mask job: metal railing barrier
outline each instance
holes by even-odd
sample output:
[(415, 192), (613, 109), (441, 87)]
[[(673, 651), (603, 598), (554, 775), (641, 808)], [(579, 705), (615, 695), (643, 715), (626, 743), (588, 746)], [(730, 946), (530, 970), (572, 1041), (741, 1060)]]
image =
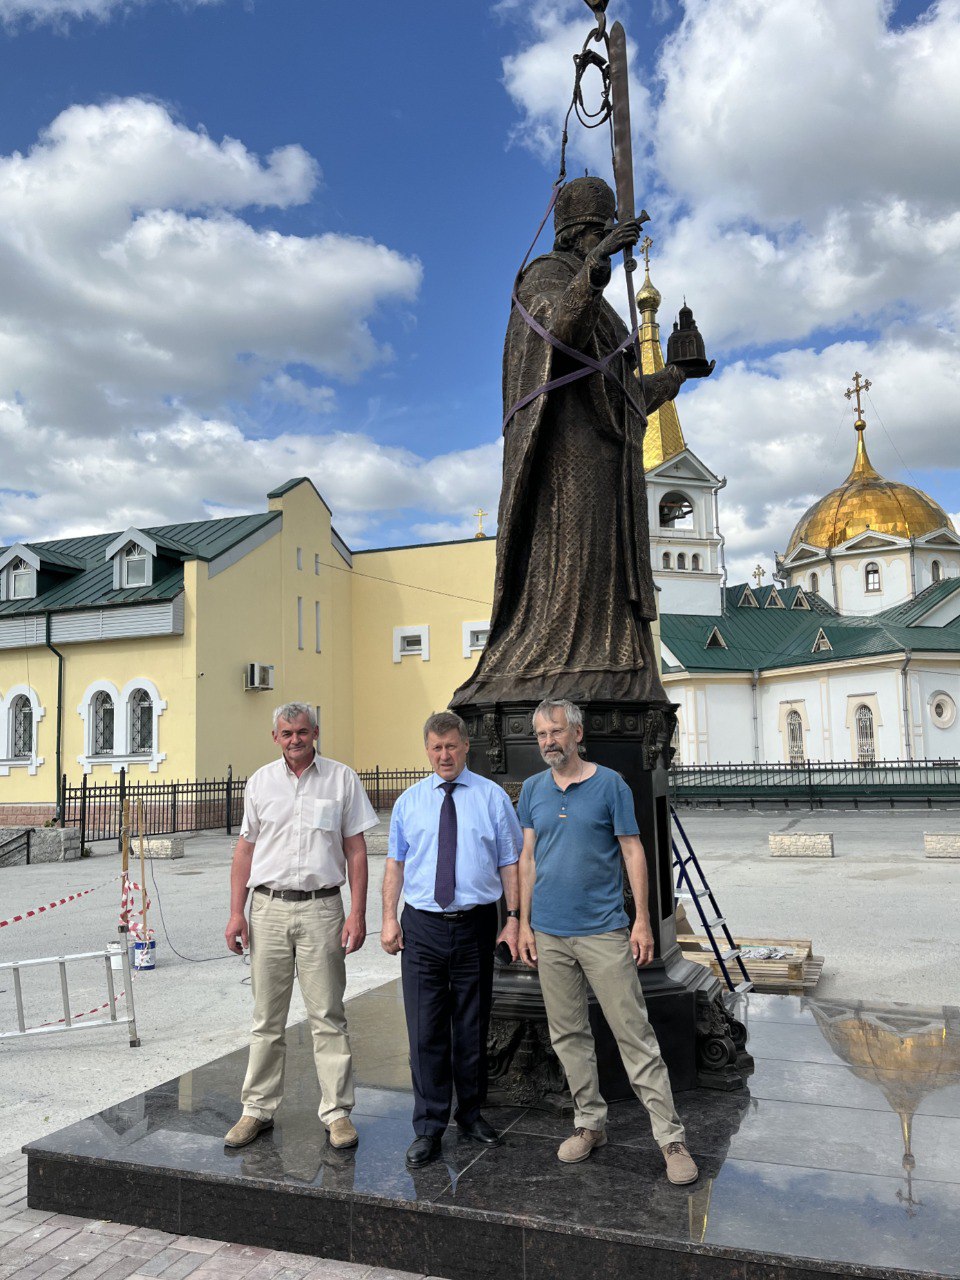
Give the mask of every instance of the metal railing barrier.
[(31, 856), (30, 858), (32, 830), (28, 829), (4, 841), (0, 841), (0, 867), (26, 864), (30, 866)]
[[(0, 964), (0, 974), (7, 970), (12, 973), (15, 996), (18, 1031), (0, 1031), (0, 1039), (84, 1030), (123, 1023), (128, 1025), (130, 1047), (140, 1047), (141, 1042), (137, 1032), (131, 974), (127, 942), (127, 928), (119, 926), (120, 942), (109, 945), (103, 950), (4, 963)], [(63, 1017), (56, 1021), (27, 1028), (24, 1012), (21, 971), (44, 965), (57, 965), (59, 970)], [(104, 1004), (85, 1013), (71, 1014), (67, 969), (67, 964), (74, 961), (104, 959), (108, 1000)], [(123, 974), (124, 987), (118, 997), (115, 990), (114, 975), (115, 969)], [(88, 1021), (90, 1014), (98, 1013), (109, 1008), (109, 1017)], [(117, 1004), (121, 997), (125, 998), (125, 1016), (118, 1015)]]

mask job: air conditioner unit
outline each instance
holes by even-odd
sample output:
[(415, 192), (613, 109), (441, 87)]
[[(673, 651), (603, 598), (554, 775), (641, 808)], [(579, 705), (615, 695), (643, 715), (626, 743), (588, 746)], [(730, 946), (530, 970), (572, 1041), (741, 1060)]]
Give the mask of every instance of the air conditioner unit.
[(246, 691), (269, 690), (274, 689), (274, 666), (256, 663), (250, 663), (246, 665), (244, 679), (244, 687)]

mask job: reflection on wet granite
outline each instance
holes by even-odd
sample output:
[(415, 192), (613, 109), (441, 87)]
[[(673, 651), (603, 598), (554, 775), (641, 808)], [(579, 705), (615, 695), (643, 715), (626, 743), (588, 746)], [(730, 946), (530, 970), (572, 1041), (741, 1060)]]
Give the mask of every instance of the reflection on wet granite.
[(668, 1185), (644, 1109), (631, 1101), (610, 1106), (607, 1145), (581, 1166), (558, 1163), (555, 1148), (573, 1127), (570, 1111), (516, 1107), (488, 1108), (487, 1117), (506, 1133), (502, 1147), (485, 1149), (448, 1130), (441, 1160), (419, 1171), (407, 1171), (403, 1156), (413, 1135), (403, 1012), (396, 982), (350, 1002), (350, 1023), (359, 1085), (354, 1119), (361, 1139), (355, 1151), (333, 1151), (317, 1118), (319, 1099), (308, 1028), (289, 1029), (286, 1097), (273, 1129), (239, 1152), (224, 1149), (221, 1137), (236, 1118), (247, 1051), (231, 1054), (31, 1145), (30, 1204), (429, 1274), (469, 1279), (515, 1273), (531, 1279), (634, 1269), (660, 1279), (701, 1276), (717, 1280), (808, 1280), (816, 1276), (960, 1275), (960, 1014), (767, 996), (740, 997), (738, 1016), (747, 1023), (756, 1069), (746, 1090), (727, 1094), (700, 1090), (677, 1095), (677, 1105), (703, 1176), (691, 1190)]

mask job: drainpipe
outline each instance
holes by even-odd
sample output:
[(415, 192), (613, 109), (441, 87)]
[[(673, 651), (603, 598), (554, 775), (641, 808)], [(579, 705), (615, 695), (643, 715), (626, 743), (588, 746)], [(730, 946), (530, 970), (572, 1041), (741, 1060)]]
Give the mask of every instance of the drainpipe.
[(63, 655), (51, 644), (51, 615), (48, 611), (45, 616), (45, 645), (56, 657), (58, 662), (57, 677), (56, 729), (56, 818), (59, 822), (62, 811), (61, 783), (62, 779), (62, 713), (63, 691)]
[(910, 567), (911, 589), (911, 595), (915, 598), (917, 594), (916, 565), (915, 548), (915, 538), (910, 537)]
[(753, 734), (753, 747), (754, 763), (760, 763), (759, 725), (758, 714), (758, 695), (759, 669), (754, 669), (751, 682), (752, 700)]
[(719, 520), (719, 505), (718, 498), (719, 490), (725, 487), (727, 483), (727, 477), (721, 477), (719, 484), (713, 490), (713, 514), (714, 532), (719, 541), (718, 546), (719, 567), (721, 576), (721, 602), (724, 598), (724, 593), (727, 583), (727, 573), (725, 563), (725, 540), (720, 531)]
[(906, 757), (909, 761), (913, 757), (911, 735), (911, 725), (908, 678), (907, 673), (912, 657), (912, 650), (908, 648), (904, 652), (904, 660), (900, 670), (902, 693), (902, 709), (904, 738)]
[(838, 613), (840, 613), (836, 565), (830, 548), (826, 548), (825, 553), (830, 569), (834, 600), (834, 606)]

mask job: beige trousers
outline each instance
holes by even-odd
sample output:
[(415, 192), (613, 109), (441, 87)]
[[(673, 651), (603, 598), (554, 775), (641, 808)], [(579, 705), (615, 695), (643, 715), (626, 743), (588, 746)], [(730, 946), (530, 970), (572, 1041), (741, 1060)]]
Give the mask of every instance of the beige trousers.
[(346, 979), (345, 960), (340, 940), (345, 917), (340, 894), (293, 903), (253, 892), (250, 910), (251, 983), (254, 1000), (254, 1016), (248, 1066), (241, 1094), (243, 1113), (262, 1120), (271, 1118), (282, 1100), (286, 1049), (285, 1032), (295, 970), (311, 1027), (316, 1071), (321, 1091), (319, 1118), (326, 1125), (349, 1114), (355, 1102), (351, 1054), (343, 1002)]
[(576, 1126), (600, 1131), (606, 1123), (607, 1107), (600, 1094), (595, 1045), (588, 1018), (588, 981), (618, 1045), (629, 1082), (648, 1112), (655, 1140), (659, 1146), (684, 1139), (684, 1130), (675, 1110), (667, 1070), (647, 1017), (641, 986), (629, 944), (629, 932), (626, 928), (603, 934), (581, 937), (561, 937), (535, 932), (538, 968), (552, 1045), (564, 1069), (574, 1102)]

